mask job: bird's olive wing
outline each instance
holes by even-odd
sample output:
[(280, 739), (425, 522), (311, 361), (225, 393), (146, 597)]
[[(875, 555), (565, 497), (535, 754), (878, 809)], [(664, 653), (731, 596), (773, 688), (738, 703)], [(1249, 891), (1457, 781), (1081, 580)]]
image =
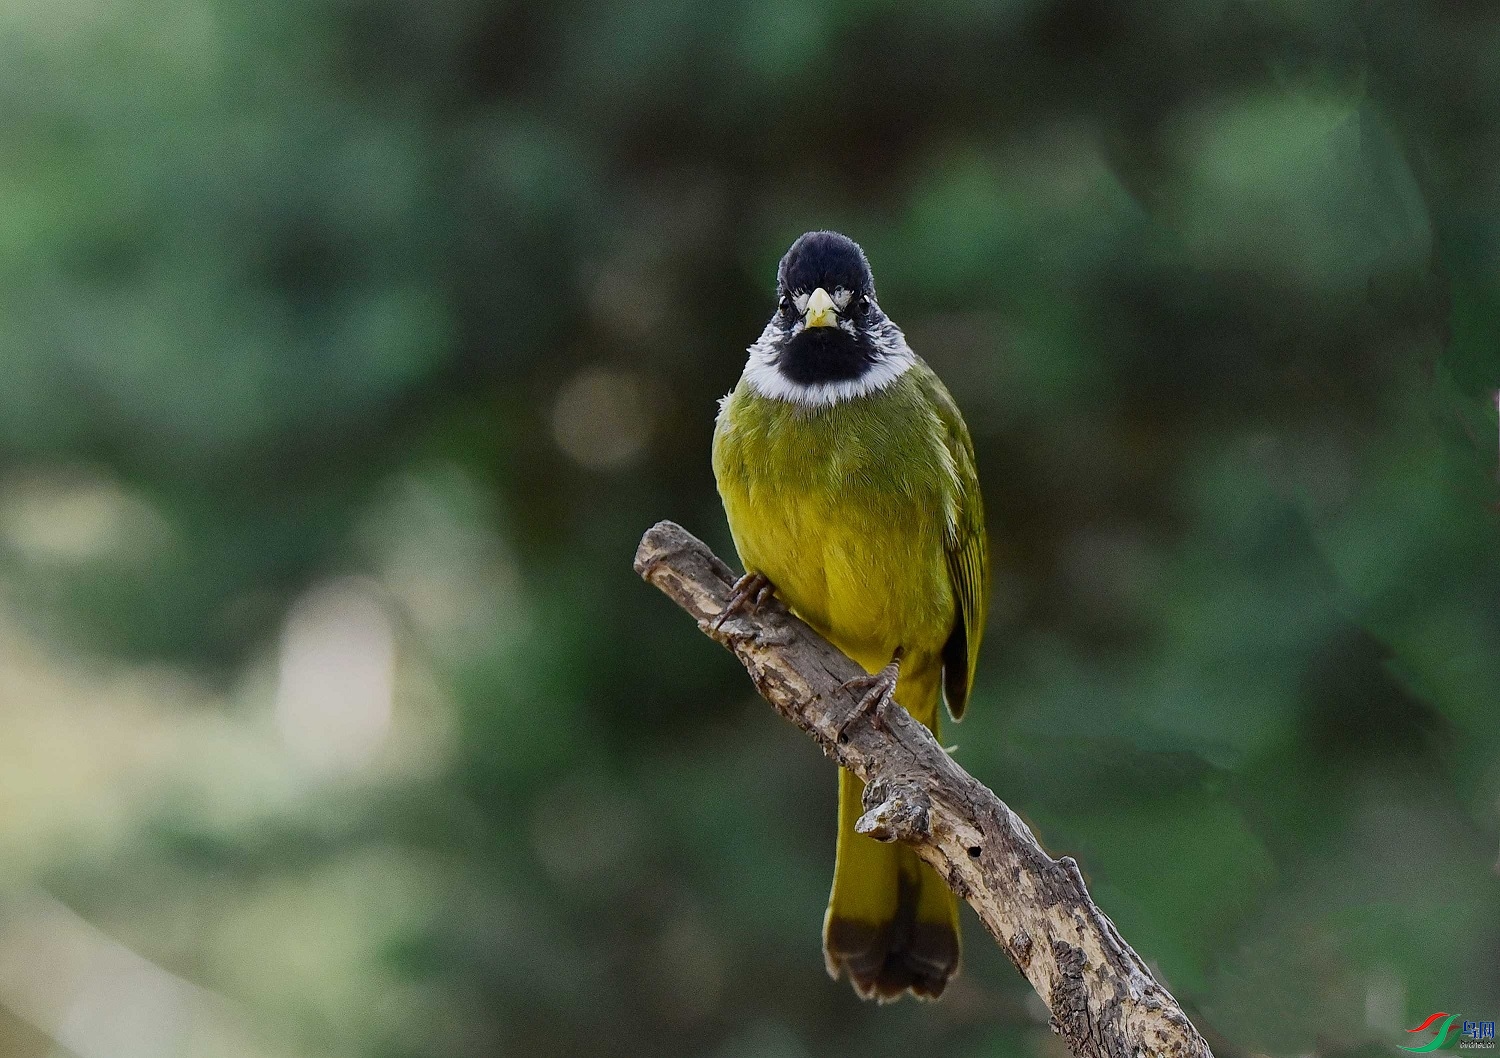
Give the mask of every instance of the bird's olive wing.
[(956, 720), (963, 715), (972, 689), (980, 644), (984, 633), (990, 586), (990, 566), (983, 508), (972, 441), (960, 411), (941, 381), (932, 374), (930, 385), (936, 409), (945, 429), (945, 440), (953, 461), (958, 493), (945, 541), (945, 551), (956, 604), (954, 627), (943, 650), (944, 690), (950, 712)]

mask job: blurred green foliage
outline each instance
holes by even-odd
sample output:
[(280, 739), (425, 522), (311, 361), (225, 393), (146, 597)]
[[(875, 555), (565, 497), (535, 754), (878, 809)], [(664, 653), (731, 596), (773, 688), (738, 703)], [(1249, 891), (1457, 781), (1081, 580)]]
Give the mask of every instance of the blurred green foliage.
[(773, 719), (732, 662), (629, 571), (639, 532), (672, 516), (731, 554), (707, 463), (711, 418), (770, 309), (776, 257), (804, 229), (834, 226), (865, 244), (887, 308), (955, 392), (977, 441), (998, 564), (992, 631), (957, 757), (1083, 867), (1099, 900), (1226, 1055), (1385, 1054), (1434, 1009), (1492, 1020), (1500, 1009), (1500, 550), (1493, 395), (1500, 373), (1500, 23), (1486, 4), (1260, 0), (688, 4), (679, 0), (550, 4), (12, 0), (0, 21), (0, 985), (0, 1055), (638, 1055), (1060, 1055), (1034, 998), (971, 922), (967, 973), (940, 1005), (874, 1009), (823, 977), (817, 937), (833, 849), (834, 774), (811, 744)]

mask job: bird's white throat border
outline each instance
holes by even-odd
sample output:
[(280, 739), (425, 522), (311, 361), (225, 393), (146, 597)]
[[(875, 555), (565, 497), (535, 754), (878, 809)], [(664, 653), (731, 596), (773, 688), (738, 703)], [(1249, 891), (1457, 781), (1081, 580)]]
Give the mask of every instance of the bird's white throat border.
[(786, 401), (812, 407), (829, 406), (875, 393), (889, 386), (915, 364), (915, 355), (899, 334), (885, 337), (876, 345), (880, 357), (858, 378), (810, 384), (798, 383), (786, 377), (775, 363), (776, 355), (770, 326), (767, 331), (749, 350), (744, 376), (751, 389), (762, 397)]

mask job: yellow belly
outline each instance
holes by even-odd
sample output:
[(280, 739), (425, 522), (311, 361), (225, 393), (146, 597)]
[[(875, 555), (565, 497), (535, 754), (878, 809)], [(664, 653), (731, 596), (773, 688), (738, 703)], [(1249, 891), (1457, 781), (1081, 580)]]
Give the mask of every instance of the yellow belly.
[(724, 499), (736, 547), (747, 570), (764, 573), (790, 608), (871, 672), (888, 662), (898, 645), (911, 654), (937, 655), (952, 629), (954, 605), (942, 544), (941, 512), (924, 511), (909, 503), (874, 503), (842, 493), (815, 495), (747, 485), (744, 489), (726, 489)]

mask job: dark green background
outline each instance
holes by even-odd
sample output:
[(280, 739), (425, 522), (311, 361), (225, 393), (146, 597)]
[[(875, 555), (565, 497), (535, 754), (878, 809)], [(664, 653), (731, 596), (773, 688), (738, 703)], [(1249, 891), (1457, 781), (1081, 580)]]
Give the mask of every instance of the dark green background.
[(1313, 2), (689, 3), (12, 0), (0, 16), (0, 1056), (959, 1056), (1060, 1055), (1036, 1000), (970, 920), (967, 973), (939, 1006), (867, 1007), (823, 975), (817, 937), (833, 852), (834, 773), (812, 744), (772, 716), (734, 663), (629, 569), (640, 532), (670, 516), (730, 553), (707, 459), (712, 416), (770, 310), (776, 258), (802, 230), (833, 226), (864, 243), (888, 310), (954, 391), (977, 441), (998, 574), (972, 717), (947, 740), (1058, 852), (1077, 856), (1100, 902), (1226, 1055), (1388, 1054), (1434, 1009), (1490, 1020), (1500, 1013), (1500, 543), (1493, 392), (1500, 383), (1500, 23), (1491, 3)]

